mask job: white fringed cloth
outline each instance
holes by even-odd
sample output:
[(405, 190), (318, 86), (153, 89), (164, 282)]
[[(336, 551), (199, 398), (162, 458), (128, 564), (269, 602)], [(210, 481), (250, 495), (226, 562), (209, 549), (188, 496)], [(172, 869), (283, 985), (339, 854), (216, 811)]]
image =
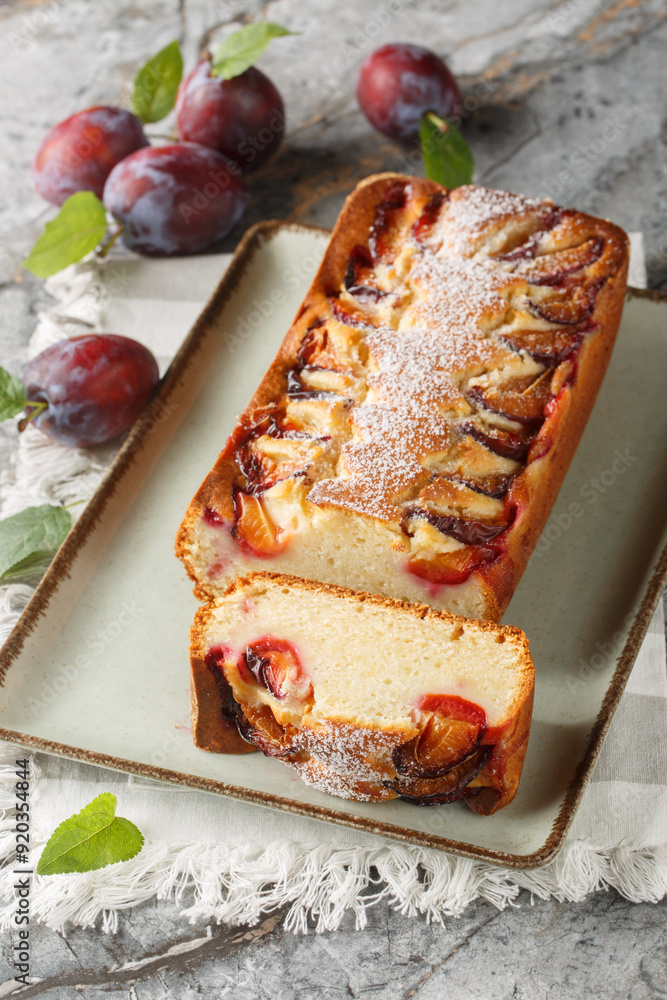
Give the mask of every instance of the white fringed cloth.
[[(33, 879), (31, 919), (57, 929), (100, 922), (106, 931), (115, 930), (120, 911), (155, 897), (174, 899), (186, 919), (252, 925), (273, 911), (286, 908), (286, 926), (296, 932), (335, 930), (348, 910), (354, 911), (358, 928), (365, 927), (368, 909), (384, 899), (405, 914), (435, 921), (460, 914), (478, 897), (501, 908), (513, 902), (523, 888), (540, 897), (577, 902), (591, 892), (612, 887), (632, 901), (659, 901), (667, 892), (667, 696), (664, 627), (660, 610), (651, 626), (565, 846), (554, 861), (538, 870), (518, 871), (390, 841), (383, 838), (201, 792), (129, 776), (38, 753), (31, 753), (32, 866), (54, 827), (102, 791), (112, 791), (118, 798), (118, 815), (131, 817), (146, 836), (146, 845), (135, 859), (92, 873)], [(33, 355), (58, 338), (91, 329), (105, 329), (146, 341), (164, 367), (227, 263), (219, 257), (199, 257), (189, 268), (186, 261), (108, 261), (103, 281), (95, 264), (78, 265), (49, 282), (58, 304), (40, 319), (30, 347)], [(39, 503), (69, 503), (90, 498), (103, 475), (113, 452), (109, 446), (83, 452), (59, 447), (31, 428), (21, 438), (13, 467), (4, 472), (0, 493), (3, 517)], [(14, 913), (14, 761), (27, 752), (0, 743), (0, 851), (5, 868), (0, 873), (0, 928), (9, 929)], [(27, 583), (0, 588), (0, 642), (5, 640), (33, 591)], [(136, 317), (138, 302), (149, 305), (161, 341), (152, 343)], [(635, 254), (632, 284), (642, 284), (641, 259)], [(159, 295), (169, 281), (169, 302)], [(175, 334), (170, 344), (164, 338), (170, 329)]]

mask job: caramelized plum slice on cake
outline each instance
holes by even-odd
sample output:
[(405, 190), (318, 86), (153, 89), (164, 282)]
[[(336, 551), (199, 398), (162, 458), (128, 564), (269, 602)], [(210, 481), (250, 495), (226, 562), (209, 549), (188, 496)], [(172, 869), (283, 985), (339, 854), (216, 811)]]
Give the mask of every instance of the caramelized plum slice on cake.
[(427, 695), (421, 700), (417, 715), (417, 724), (421, 727), (418, 735), (393, 751), (392, 757), (397, 773), (402, 776), (429, 779), (439, 778), (468, 758), (478, 749), (480, 739), (486, 729), (486, 714), (479, 706), (458, 697), (443, 695)]
[[(294, 644), (282, 638), (267, 634), (248, 642), (243, 651), (235, 656), (229, 646), (219, 645), (211, 648), (207, 655), (207, 663), (213, 656), (219, 669), (223, 670), (225, 711), (234, 717), (240, 736), (268, 756), (279, 757), (298, 755), (300, 750), (297, 730), (284, 718), (279, 720), (269, 704), (256, 694), (260, 691), (265, 691), (278, 702), (295, 703), (303, 708), (312, 701), (312, 683)], [(242, 605), (242, 610), (248, 611), (250, 604)], [(233, 708), (231, 712), (229, 707), (230, 695)]]
[(539, 255), (522, 266), (518, 271), (529, 283), (537, 285), (558, 285), (568, 276), (592, 265), (598, 260), (602, 253), (604, 245), (601, 239), (593, 237), (578, 246), (550, 253)]
[(381, 324), (379, 319), (373, 315), (371, 309), (375, 302), (364, 302), (358, 301), (358, 307), (335, 294), (330, 294), (329, 299), (332, 317), (345, 326), (354, 329), (362, 329), (368, 327), (378, 328)]
[(465, 186), (449, 192), (449, 203), (442, 213), (438, 227), (437, 254), (474, 256), (478, 254), (498, 262), (501, 266), (509, 264), (506, 270), (511, 273), (515, 262), (533, 258), (538, 252), (545, 234), (556, 227), (560, 211), (547, 203), (490, 189)]
[(481, 786), (470, 787), (470, 783), (480, 774), (492, 751), (491, 746), (479, 746), (472, 753), (437, 778), (421, 778), (407, 780), (400, 775), (392, 782), (387, 782), (388, 786), (398, 793), (399, 798), (412, 804), (421, 806), (434, 805), (442, 805), (471, 798), (480, 794), (482, 790)]
[[(318, 381), (316, 376), (310, 376), (311, 368), (301, 368), (300, 370), (292, 369), (286, 373), (287, 395), (290, 400), (297, 400), (320, 399), (334, 401), (342, 399), (345, 403), (349, 404), (351, 400), (343, 396), (336, 390), (321, 386), (311, 387), (310, 383)], [(319, 381), (327, 383), (326, 376)], [(335, 383), (340, 380), (334, 378), (330, 380)], [(334, 376), (341, 373), (330, 373)]]
[(348, 290), (358, 284), (367, 277), (373, 269), (374, 265), (373, 259), (367, 246), (359, 244), (354, 247), (350, 256), (347, 269), (344, 280), (344, 286)]
[(461, 426), (461, 432), (470, 436), (482, 444), (491, 451), (502, 457), (521, 462), (525, 459), (535, 434), (536, 430), (530, 427), (525, 427), (515, 430), (510, 430), (497, 426), (477, 416), (463, 422)]
[(534, 313), (542, 319), (555, 324), (576, 326), (586, 321), (593, 312), (599, 287), (598, 283), (582, 284), (573, 283), (563, 285), (558, 288), (533, 286), (529, 294), (529, 303)]
[(237, 463), (246, 480), (245, 492), (254, 496), (259, 496), (278, 482), (295, 475), (305, 474), (305, 467), (299, 462), (285, 462), (277, 463), (262, 445), (262, 436), (246, 443), (237, 453)]
[(466, 582), (474, 571), (488, 564), (498, 557), (499, 551), (488, 546), (473, 545), (450, 551), (438, 552), (430, 554), (420, 553), (410, 556), (407, 566), (409, 572), (421, 579), (437, 586), (445, 585), (453, 586)]
[(502, 498), (506, 493), (512, 479), (522, 468), (521, 463), (498, 455), (467, 434), (458, 432), (455, 436), (449, 451), (444, 455), (435, 457), (424, 464), (434, 474), (441, 474), (476, 491), (495, 498)]
[(374, 270), (374, 261), (367, 246), (357, 245), (353, 250), (349, 260), (344, 282), (345, 290), (361, 303), (377, 302), (387, 296), (388, 292), (382, 290), (373, 284)]
[(515, 350), (525, 352), (538, 362), (550, 366), (556, 365), (577, 352), (586, 334), (592, 332), (595, 327), (585, 326), (578, 329), (566, 328), (561, 328), (549, 330), (515, 330), (501, 335), (503, 340)]
[(294, 745), (294, 740), (296, 733), (293, 727), (281, 725), (276, 719), (270, 708), (266, 705), (254, 706), (244, 704), (243, 708), (237, 705), (236, 722), (239, 733), (244, 740), (254, 746), (267, 756), (277, 758), (292, 758), (299, 753), (299, 747)]
[(261, 558), (268, 558), (283, 553), (289, 542), (289, 534), (271, 520), (260, 497), (236, 489), (233, 497), (235, 518), (231, 533), (241, 550), (249, 555)]
[(404, 529), (411, 539), (407, 568), (410, 573), (432, 584), (453, 586), (465, 582), (473, 571), (491, 562), (499, 556), (502, 546), (501, 537), (511, 524), (514, 516), (502, 500), (482, 493), (448, 477), (438, 476), (429, 483), (406, 509), (403, 524)]
[(359, 329), (351, 329), (332, 318), (328, 322), (320, 321), (310, 326), (301, 340), (296, 356), (299, 369), (319, 369), (344, 373), (351, 372), (364, 363), (367, 352), (363, 344), (364, 333)]
[(305, 476), (312, 463), (317, 461), (322, 452), (324, 439), (311, 434), (288, 419), (284, 407), (280, 407), (257, 419), (254, 425), (241, 440), (235, 451), (235, 461), (244, 481), (236, 484), (243, 493), (258, 497), (277, 484), (287, 479)]
[(419, 245), (429, 245), (431, 239), (433, 234), (433, 229), (437, 221), (448, 196), (447, 192), (443, 191), (434, 194), (429, 198), (422, 212), (413, 225), (412, 229), (412, 233), (415, 240)]
[(368, 244), (373, 263), (390, 259), (394, 256), (401, 244), (402, 227), (399, 223), (400, 216), (407, 206), (410, 196), (410, 186), (403, 182), (396, 182), (386, 192), (376, 211), (375, 218), (370, 230)]
[(466, 398), (476, 406), (506, 417), (510, 420), (528, 426), (539, 424), (543, 418), (545, 408), (552, 397), (550, 371), (545, 371), (537, 375), (519, 375), (501, 380), (485, 379), (472, 380), (466, 392)]
[(226, 720), (234, 722), (236, 718), (236, 712), (237, 706), (233, 696), (232, 688), (227, 681), (223, 669), (223, 663), (231, 658), (231, 650), (226, 646), (219, 644), (208, 649), (204, 659), (205, 664), (215, 677), (221, 702), (221, 711)]
[(309, 326), (302, 339), (296, 355), (299, 365), (318, 365), (322, 367), (335, 368), (335, 363), (322, 363), (326, 360), (336, 361), (334, 352), (330, 358), (328, 353), (329, 343), (328, 331), (323, 320), (319, 320)]
[(484, 545), (505, 531), (508, 525), (504, 520), (497, 523), (486, 523), (482, 521), (461, 518), (455, 515), (439, 515), (432, 511), (422, 509), (412, 504), (406, 512), (406, 518), (423, 517), (439, 531), (456, 539), (466, 545)]
[(410, 522), (422, 517), (440, 532), (450, 536), (465, 545), (485, 545), (506, 530), (510, 522), (502, 501), (483, 494), (461, 483), (444, 476), (437, 476), (418, 495), (415, 502), (406, 507), (404, 521), (409, 531)]

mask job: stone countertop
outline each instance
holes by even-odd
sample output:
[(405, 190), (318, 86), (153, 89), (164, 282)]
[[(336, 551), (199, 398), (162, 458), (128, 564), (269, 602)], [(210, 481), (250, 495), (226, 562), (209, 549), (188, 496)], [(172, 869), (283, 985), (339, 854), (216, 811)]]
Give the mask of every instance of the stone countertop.
[[(570, 204), (645, 233), (649, 286), (667, 289), (667, 173), (665, 169), (664, 79), (667, 9), (663, 0), (355, 0), (268, 0), (135, 0), (128, 4), (105, 0), (0, 0), (3, 159), (0, 168), (2, 364), (19, 372), (38, 310), (49, 301), (41, 282), (18, 267), (52, 212), (32, 190), (28, 165), (41, 138), (53, 124), (87, 105), (126, 102), (135, 70), (149, 55), (179, 36), (189, 68), (199, 53), (245, 22), (260, 19), (276, 21), (302, 34), (276, 41), (259, 64), (278, 85), (288, 110), (288, 135), (279, 156), (249, 180), (253, 201), (242, 227), (269, 216), (331, 227), (346, 195), (360, 177), (381, 170), (420, 172), (419, 155), (375, 134), (358, 109), (353, 91), (361, 59), (381, 43), (400, 40), (426, 44), (444, 56), (461, 82), (466, 99), (464, 130), (477, 158), (477, 181)], [(230, 996), (244, 1000), (373, 996), (379, 1000), (447, 1000), (460, 997), (572, 1000), (586, 994), (611, 1000), (666, 996), (665, 905), (632, 904), (611, 892), (595, 894), (579, 905), (519, 898), (519, 907), (500, 912), (485, 902), (474, 903), (461, 919), (430, 926), (381, 905), (370, 911), (368, 928), (355, 932), (351, 917), (338, 932), (297, 937), (282, 932), (280, 913), (253, 929), (192, 926), (183, 921), (169, 902), (154, 902), (120, 915), (120, 931), (114, 937), (79, 928), (62, 935), (34, 926), (32, 973), (42, 979), (20, 995), (61, 999), (79, 997), (177, 998)], [(16, 446), (13, 426), (0, 427), (0, 465)], [(219, 249), (231, 249), (242, 231), (240, 226)], [(163, 123), (148, 129), (153, 136), (165, 131)]]

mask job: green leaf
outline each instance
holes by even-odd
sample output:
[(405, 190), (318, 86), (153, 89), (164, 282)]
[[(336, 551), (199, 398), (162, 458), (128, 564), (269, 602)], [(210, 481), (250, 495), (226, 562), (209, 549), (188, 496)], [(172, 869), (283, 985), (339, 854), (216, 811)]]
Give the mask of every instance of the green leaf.
[(73, 195), (65, 201), (59, 213), (53, 221), (47, 223), (44, 231), (35, 244), (29, 256), (22, 264), (38, 277), (47, 277), (82, 259), (99, 245), (107, 231), (106, 214), (103, 202), (88, 190)]
[(183, 60), (178, 40), (175, 40), (157, 53), (138, 71), (134, 78), (131, 104), (133, 112), (145, 123), (157, 122), (166, 116), (174, 107), (177, 93), (183, 72)]
[(36, 585), (48, 569), (53, 559), (54, 551), (47, 552), (36, 552), (14, 565), (0, 577), (0, 584), (23, 583)]
[(276, 37), (298, 34), (300, 32), (292, 32), (274, 23), (263, 22), (248, 25), (226, 38), (219, 47), (214, 58), (211, 75), (229, 79), (237, 76), (253, 65), (263, 53), (272, 39)]
[(44, 848), (36, 869), (37, 874), (44, 875), (93, 871), (115, 863), (128, 860), (137, 855), (143, 846), (144, 837), (135, 825), (126, 819), (115, 816), (117, 800), (112, 793), (102, 793), (80, 811), (66, 820), (57, 827)]
[(420, 142), (427, 178), (435, 181), (450, 190), (462, 185), (471, 183), (474, 170), (474, 157), (466, 141), (455, 126), (431, 112), (426, 112), (421, 119), (419, 129)]
[(22, 412), (27, 402), (23, 385), (20, 379), (12, 375), (3, 368), (0, 367), (0, 422), (8, 419)]
[(0, 522), (0, 583), (5, 582), (5, 576), (19, 565), (37, 554), (43, 559), (49, 553), (53, 554), (64, 540), (71, 526), (71, 515), (65, 508), (46, 504), (29, 508)]

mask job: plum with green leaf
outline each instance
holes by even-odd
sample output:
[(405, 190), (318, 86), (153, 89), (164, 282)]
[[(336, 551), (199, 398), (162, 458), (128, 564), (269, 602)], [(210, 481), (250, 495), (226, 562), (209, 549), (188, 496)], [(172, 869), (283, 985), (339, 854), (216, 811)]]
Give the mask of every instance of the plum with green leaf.
[[(276, 24), (259, 23), (246, 26), (223, 41), (214, 58), (201, 61), (182, 83), (183, 61), (178, 42), (172, 41), (148, 61), (135, 75), (131, 101), (134, 114), (115, 108), (118, 115), (136, 124), (141, 137), (137, 147), (120, 148), (93, 185), (88, 174), (76, 174), (81, 167), (71, 163), (70, 187), (43, 188), (43, 194), (62, 206), (59, 215), (48, 223), (23, 265), (40, 277), (47, 277), (93, 253), (102, 258), (118, 239), (138, 254), (157, 257), (196, 253), (221, 240), (241, 219), (249, 200), (240, 172), (260, 166), (278, 147), (284, 133), (284, 108), (280, 95), (269, 79), (252, 65), (273, 38), (293, 33)], [(177, 113), (181, 142), (157, 147), (148, 146), (140, 122), (156, 122), (171, 111), (178, 96)]]
[(118, 335), (94, 333), (64, 339), (50, 346), (27, 363), (20, 380), (0, 368), (0, 420), (26, 412), (19, 425), (21, 430), (30, 422), (58, 443), (70, 446), (87, 447), (109, 441), (124, 432), (135, 422), (158, 382), (159, 374), (157, 362), (148, 348), (133, 339)]
[(420, 121), (426, 112), (433, 112), (442, 118), (453, 118), (457, 113), (462, 99), (456, 80), (441, 58), (428, 49), (414, 44), (397, 43), (385, 45), (371, 53), (362, 64), (358, 79), (357, 96), (362, 111), (376, 129), (389, 137), (403, 141), (413, 141), (418, 138)]
[[(118, 238), (137, 253), (156, 257), (195, 253), (223, 238), (242, 217), (249, 200), (238, 168), (218, 152), (198, 145), (182, 143), (142, 149), (127, 157), (114, 168), (105, 184), (104, 203), (91, 192), (78, 192), (65, 202), (56, 218), (48, 223), (23, 265), (39, 277), (47, 277), (80, 260), (95, 250), (102, 258)], [(107, 211), (114, 221), (108, 226)]]
[(206, 57), (185, 77), (179, 89), (176, 105), (178, 131), (180, 140), (198, 143), (224, 154), (245, 173), (260, 167), (280, 146), (284, 134), (285, 114), (282, 98), (272, 81), (253, 64), (273, 38), (292, 33), (278, 25), (267, 23), (250, 24), (227, 38), (218, 49), (214, 58)]
[(406, 142), (419, 142), (423, 157), (426, 177), (450, 189), (472, 182), (474, 167), (474, 158), (465, 140), (453, 121), (458, 115), (461, 103), (461, 96), (457, 82), (445, 63), (433, 52), (421, 46), (411, 44), (398, 43), (385, 45), (370, 54), (362, 64), (357, 82), (357, 98), (364, 115), (378, 131), (391, 138)]

